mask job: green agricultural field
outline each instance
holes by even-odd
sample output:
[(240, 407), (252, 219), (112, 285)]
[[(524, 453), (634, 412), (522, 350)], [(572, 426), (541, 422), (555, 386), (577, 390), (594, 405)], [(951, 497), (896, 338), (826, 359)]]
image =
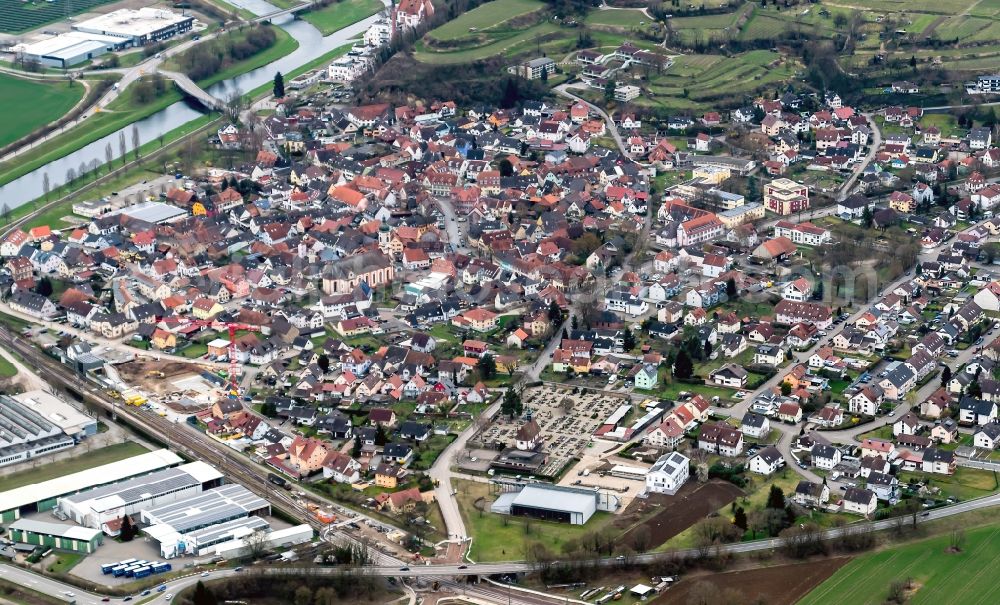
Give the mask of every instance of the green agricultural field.
[(995, 17), (1000, 16), (1000, 0), (981, 0), (971, 7), (970, 14), (977, 16)]
[[(992, 20), (983, 18), (964, 16), (956, 16), (945, 20), (945, 21), (937, 26), (933, 32), (934, 36), (942, 40), (950, 40), (955, 39), (964, 40), (987, 28), (994, 23)], [(913, 31), (911, 27), (909, 31)]]
[(113, 0), (55, 0), (51, 2), (43, 2), (39, 0), (29, 3), (22, 0), (0, 0), (0, 32), (7, 33), (18, 33), (28, 31), (53, 22), (64, 20), (70, 16), (90, 11), (99, 6), (110, 2)]
[(601, 25), (629, 29), (641, 27), (650, 24), (651, 21), (649, 17), (639, 10), (596, 10), (590, 12), (587, 16), (584, 21), (588, 25)]
[(650, 103), (667, 107), (682, 107), (685, 102), (689, 105), (702, 101), (709, 101), (723, 93), (734, 94), (750, 93), (765, 86), (786, 80), (794, 74), (797, 65), (788, 61), (781, 61), (780, 54), (764, 50), (757, 50), (733, 57), (725, 57), (710, 55), (688, 55), (677, 57), (673, 66), (651, 80), (649, 88), (656, 96)]
[[(64, 116), (83, 97), (85, 90), (82, 84), (74, 83), (71, 87), (67, 82), (59, 80), (31, 80), (6, 74), (0, 72), (0, 107), (4, 108), (7, 118), (0, 123), (0, 147), (16, 141), (40, 127)], [(10, 118), (17, 115), (17, 119)]]
[(323, 36), (327, 36), (347, 26), (364, 19), (381, 11), (385, 6), (378, 0), (344, 0), (313, 11), (302, 13), (301, 18), (315, 26), (321, 32)]
[(39, 467), (13, 473), (0, 478), (0, 492), (60, 477), (98, 466), (111, 463), (148, 452), (146, 448), (134, 442), (124, 442), (87, 452), (79, 452), (71, 459), (61, 461), (57, 464), (48, 464)]
[(1000, 563), (1000, 523), (965, 531), (964, 543), (959, 552), (949, 552), (952, 538), (948, 535), (857, 557), (808, 594), (798, 605), (839, 605), (845, 603), (856, 605), (877, 605), (886, 601), (889, 586), (893, 581), (912, 579), (915, 588), (906, 602), (915, 605), (937, 605), (945, 603), (956, 605), (985, 605), (1000, 602), (1000, 584), (992, 580)]
[(415, 45), (415, 56), (420, 62), (443, 64), (457, 64), (470, 62), (500, 55), (510, 56), (533, 49), (543, 37), (558, 36), (562, 39), (568, 39), (568, 34), (564, 34), (556, 24), (550, 22), (546, 22), (515, 32), (511, 35), (481, 46), (448, 52), (436, 52), (427, 47), (422, 40)]
[(482, 30), (495, 27), (504, 23), (509, 20), (538, 10), (545, 5), (537, 0), (494, 0), (486, 3), (431, 31), (429, 35), (438, 40), (455, 40), (469, 36), (471, 28)]
[(865, 9), (877, 14), (900, 13), (904, 12), (911, 16), (915, 13), (926, 13), (950, 15), (956, 15), (965, 10), (975, 0), (853, 0), (844, 3), (836, 2), (832, 4), (848, 5), (860, 9)]

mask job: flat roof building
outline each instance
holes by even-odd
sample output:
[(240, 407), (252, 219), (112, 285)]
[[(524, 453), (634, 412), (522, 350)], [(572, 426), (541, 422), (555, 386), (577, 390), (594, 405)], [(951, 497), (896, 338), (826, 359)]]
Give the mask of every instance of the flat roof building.
[(145, 202), (124, 208), (120, 210), (109, 213), (109, 215), (122, 214), (130, 218), (154, 224), (161, 224), (177, 220), (187, 216), (187, 212), (180, 208), (160, 202)]
[[(83, 435), (79, 434), (80, 423), (66, 417), (76, 412), (70, 406), (47, 394), (43, 399), (36, 391), (21, 396), (24, 401), (0, 394), (0, 466), (6, 466), (27, 460), (38, 456), (73, 447)], [(73, 434), (68, 434), (60, 424), (65, 425)], [(96, 433), (96, 421), (90, 431)]]
[(38, 61), (42, 65), (60, 68), (67, 68), (92, 59), (111, 51), (118, 50), (127, 45), (127, 41), (114, 37), (82, 32), (69, 32), (28, 43), (18, 44), (12, 49), (25, 59)]
[(47, 392), (35, 389), (13, 397), (25, 407), (35, 412), (58, 427), (66, 434), (80, 439), (97, 433), (97, 422), (96, 418), (83, 413), (66, 401)]
[(242, 485), (231, 484), (209, 490), (197, 495), (159, 507), (141, 511), (141, 521), (148, 526), (143, 531), (152, 538), (160, 542), (162, 557), (171, 558), (191, 551), (183, 539), (184, 535), (220, 524), (257, 515), (266, 515), (270, 513), (270, 506), (267, 501), (255, 495)]
[(60, 524), (26, 519), (20, 519), (9, 526), (10, 539), (16, 542), (25, 544), (89, 554), (94, 552), (103, 541), (103, 535), (102, 531), (77, 526)]
[(544, 520), (561, 522), (576, 525), (584, 525), (598, 509), (600, 494), (593, 490), (551, 485), (532, 484), (524, 486), (520, 491), (501, 493), (491, 507), (491, 511), (496, 513), (530, 517)]
[(77, 31), (126, 39), (134, 46), (140, 46), (169, 38), (177, 34), (191, 30), (194, 21), (193, 17), (166, 10), (146, 7), (137, 10), (122, 9), (79, 22), (72, 27)]
[(165, 449), (161, 449), (49, 480), (13, 489), (0, 493), (0, 522), (6, 523), (20, 518), (21, 513), (52, 510), (57, 505), (57, 499), (85, 490), (114, 483), (180, 464), (184, 461), (176, 454)]
[[(307, 524), (304, 524), (269, 532), (266, 541), (266, 547), (272, 549), (285, 548), (310, 541), (314, 534), (312, 527)], [(236, 539), (214, 545), (209, 549), (213, 554), (229, 559), (242, 557), (248, 555), (248, 548), (242, 539)]]
[(113, 484), (83, 491), (77, 494), (58, 499), (58, 511), (68, 519), (90, 528), (103, 529), (103, 525), (109, 521), (119, 519), (125, 515), (133, 515), (145, 509), (166, 505), (220, 485), (223, 478), (223, 474), (205, 462), (197, 461), (177, 467), (164, 469), (144, 476)]

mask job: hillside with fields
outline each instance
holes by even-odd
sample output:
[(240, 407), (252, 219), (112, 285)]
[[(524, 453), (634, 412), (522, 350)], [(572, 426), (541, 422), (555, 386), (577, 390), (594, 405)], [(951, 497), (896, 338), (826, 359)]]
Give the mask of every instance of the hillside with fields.
[[(1000, 65), (1000, 0), (920, 0), (910, 1), (838, 0), (770, 2), (735, 0), (698, 0), (694, 2), (617, 0), (598, 5), (538, 0), (492, 0), (463, 11), (458, 3), (449, 4), (451, 19), (437, 25), (415, 42), (412, 56), (419, 64), (460, 66), (488, 60), (510, 66), (544, 56), (556, 62), (555, 75), (548, 85), (565, 84), (583, 89), (588, 100), (602, 101), (604, 78), (589, 83), (575, 58), (581, 50), (593, 50), (607, 57), (624, 43), (672, 57), (669, 69), (620, 71), (612, 64), (616, 83), (639, 86), (641, 94), (631, 102), (638, 109), (656, 112), (685, 111), (707, 106), (723, 109), (743, 105), (751, 97), (793, 86), (817, 91), (835, 90), (853, 104), (942, 104), (962, 97), (965, 82)], [(898, 81), (912, 82), (917, 90), (902, 97), (891, 86)]]

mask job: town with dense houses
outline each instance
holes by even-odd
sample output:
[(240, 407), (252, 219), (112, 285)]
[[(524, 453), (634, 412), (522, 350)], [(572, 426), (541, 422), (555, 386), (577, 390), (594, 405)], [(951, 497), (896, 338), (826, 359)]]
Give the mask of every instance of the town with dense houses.
[[(872, 568), (873, 591), (850, 598), (870, 603), (987, 602), (997, 591), (960, 592), (990, 566), (1000, 466), (1000, 116), (992, 101), (1000, 84), (978, 61), (991, 59), (991, 25), (976, 30), (980, 56), (957, 83), (946, 72), (968, 35), (935, 7), (857, 9), (825, 2), (601, 3), (600, 7), (537, 0), (263, 3), (274, 10), (201, 0), (191, 7), (124, 8), (114, 1), (67, 29), (35, 31), (41, 20), (0, 32), (0, 50), (13, 56), (0, 70), (0, 100), (8, 77), (46, 86), (62, 77), (84, 89), (60, 125), (0, 143), (0, 266), (0, 556), (0, 589), (17, 602), (263, 603), (274, 564), (274, 597), (305, 604), (456, 601), (479, 603), (825, 603)], [(111, 121), (150, 84), (163, 81), (206, 112), (183, 134), (118, 131), (101, 161), (71, 168), (64, 182), (36, 169), (64, 133)], [(703, 72), (758, 52), (767, 62), (738, 68), (747, 81), (724, 100), (706, 90)], [(202, 48), (220, 53), (219, 80), (196, 76), (187, 59)], [(1000, 11), (976, 1), (959, 16), (966, 26), (1000, 23)], [(770, 45), (757, 29), (795, 23)], [(236, 75), (261, 88), (221, 92)], [(326, 47), (304, 60), (309, 30)], [(442, 80), (465, 64), (469, 86)]]

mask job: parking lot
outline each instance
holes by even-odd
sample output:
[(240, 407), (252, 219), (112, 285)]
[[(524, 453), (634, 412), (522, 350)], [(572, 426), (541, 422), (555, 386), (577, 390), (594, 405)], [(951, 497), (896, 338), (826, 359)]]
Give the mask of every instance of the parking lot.
[[(554, 476), (591, 443), (594, 431), (621, 405), (629, 402), (625, 398), (598, 392), (572, 393), (572, 389), (545, 385), (526, 390), (522, 397), (526, 415), (530, 414), (539, 426), (542, 449), (548, 454), (548, 460), (538, 473), (547, 476)], [(501, 417), (479, 434), (476, 440), (488, 447), (499, 442), (511, 447), (515, 441), (515, 434), (522, 423), (519, 419), (511, 422)]]

